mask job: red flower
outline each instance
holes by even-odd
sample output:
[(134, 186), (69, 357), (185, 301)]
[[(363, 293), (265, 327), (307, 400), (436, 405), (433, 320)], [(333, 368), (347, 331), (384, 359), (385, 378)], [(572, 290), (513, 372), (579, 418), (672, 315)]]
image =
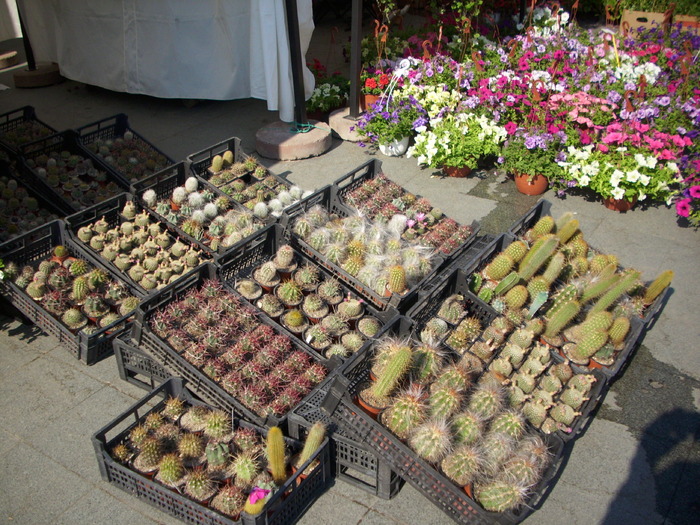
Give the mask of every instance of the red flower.
[(365, 82), (365, 88), (372, 89), (376, 89), (378, 86), (377, 81), (373, 78), (367, 78)]
[(382, 88), (389, 84), (389, 76), (386, 74), (381, 74), (379, 78), (379, 84)]

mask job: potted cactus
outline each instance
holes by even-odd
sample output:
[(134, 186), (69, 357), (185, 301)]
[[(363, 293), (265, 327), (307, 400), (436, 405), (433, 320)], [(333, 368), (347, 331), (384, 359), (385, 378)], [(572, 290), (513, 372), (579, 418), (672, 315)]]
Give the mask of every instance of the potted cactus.
[(275, 289), (275, 296), (288, 308), (293, 308), (301, 305), (304, 298), (302, 286), (294, 280), (290, 279), (279, 284)]
[(291, 332), (299, 337), (309, 325), (309, 321), (297, 307), (286, 311), (280, 316), (280, 323)]
[(332, 342), (332, 338), (327, 329), (322, 326), (322, 324), (314, 324), (304, 331), (303, 340), (317, 351), (321, 352), (331, 346)]
[(260, 309), (273, 319), (278, 319), (285, 309), (284, 305), (278, 298), (278, 297), (272, 294), (265, 294), (257, 301), (256, 306)]
[(328, 304), (333, 307), (343, 301), (344, 295), (343, 290), (338, 280), (334, 278), (327, 278), (320, 282), (317, 288), (317, 292), (322, 299)]
[(253, 301), (261, 297), (263, 290), (259, 284), (253, 280), (249, 279), (241, 279), (236, 283), (235, 287), (236, 291), (249, 301)]
[(302, 305), (302, 311), (308, 318), (311, 323), (317, 323), (325, 316), (329, 313), (329, 307), (321, 297), (315, 292), (304, 297)]
[(264, 263), (253, 271), (253, 277), (258, 284), (262, 287), (265, 292), (271, 292), (276, 285), (280, 283), (280, 277), (272, 260)]

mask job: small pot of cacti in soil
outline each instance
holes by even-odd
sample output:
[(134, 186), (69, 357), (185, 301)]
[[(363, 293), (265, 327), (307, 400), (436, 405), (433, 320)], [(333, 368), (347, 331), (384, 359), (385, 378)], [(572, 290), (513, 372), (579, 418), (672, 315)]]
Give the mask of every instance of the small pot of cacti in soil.
[(236, 291), (242, 295), (246, 299), (250, 301), (254, 301), (259, 298), (260, 298), (263, 293), (263, 289), (258, 283), (253, 280), (249, 279), (242, 279), (236, 283), (235, 287)]
[(361, 319), (364, 314), (365, 309), (362, 300), (355, 299), (348, 297), (345, 300), (337, 305), (336, 313), (348, 322), (350, 329), (355, 329), (357, 321)]
[(60, 264), (61, 264), (69, 257), (69, 253), (67, 248), (63, 245), (58, 245), (54, 247), (52, 253), (51, 260)]
[(304, 297), (303, 291), (300, 285), (295, 280), (288, 280), (281, 283), (275, 287), (274, 292), (275, 295), (283, 304), (287, 309), (295, 308), (302, 304)]
[(378, 319), (372, 316), (364, 315), (357, 323), (357, 331), (367, 338), (372, 338), (376, 337), (380, 330), (382, 325)]
[(333, 278), (327, 278), (318, 285), (316, 292), (324, 301), (332, 307), (336, 306), (343, 301), (344, 297), (343, 290), (338, 280)]
[(304, 331), (303, 338), (304, 341), (317, 351), (322, 352), (332, 345), (332, 337), (326, 329), (320, 324), (310, 325), (310, 327)]
[(312, 293), (305, 297), (302, 304), (302, 310), (312, 324), (318, 323), (325, 316), (329, 313), (329, 307), (318, 294)]
[(298, 266), (298, 264), (295, 260), (295, 254), (293, 248), (289, 245), (282, 245), (277, 251), (273, 260), (276, 268), (282, 279), (289, 279)]
[(265, 292), (272, 292), (275, 286), (277, 286), (280, 282), (280, 277), (277, 272), (275, 265), (272, 261), (269, 261), (264, 263), (253, 271), (253, 279), (262, 287)]
[(259, 308), (274, 320), (278, 320), (281, 315), (285, 310), (284, 304), (273, 294), (265, 294), (256, 302), (256, 306)]
[(280, 316), (280, 323), (291, 332), (299, 337), (309, 326), (309, 321), (299, 308), (287, 310)]
[(300, 285), (304, 294), (306, 295), (315, 291), (318, 285), (320, 278), (320, 272), (318, 268), (310, 263), (306, 263), (295, 271), (293, 275), (294, 281)]
[(320, 324), (332, 337), (339, 338), (345, 333), (349, 331), (350, 329), (348, 322), (343, 317), (338, 314), (329, 314), (321, 320)]
[(354, 353), (360, 350), (364, 344), (366, 340), (364, 336), (358, 331), (352, 330), (342, 335), (340, 340), (342, 345), (353, 353)]

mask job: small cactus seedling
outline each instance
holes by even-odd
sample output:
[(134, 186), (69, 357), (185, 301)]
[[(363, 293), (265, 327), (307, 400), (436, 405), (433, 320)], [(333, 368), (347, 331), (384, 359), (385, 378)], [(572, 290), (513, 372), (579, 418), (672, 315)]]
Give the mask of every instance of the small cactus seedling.
[(484, 509), (490, 512), (503, 512), (515, 509), (524, 504), (527, 494), (527, 488), (517, 483), (510, 481), (497, 479), (497, 480), (476, 484), (474, 488), (474, 494), (477, 501), (482, 505)]
[(382, 415), (382, 422), (395, 434), (402, 439), (408, 438), (412, 431), (425, 420), (427, 413), (426, 407), (422, 400), (423, 394), (423, 389), (417, 385), (413, 385), (396, 396), (393, 404)]
[(482, 467), (482, 455), (477, 447), (470, 445), (461, 445), (446, 456), (441, 463), (441, 468), (445, 475), (456, 483), (461, 486), (465, 486), (471, 483), (476, 479), (480, 472)]
[(211, 506), (220, 512), (235, 519), (240, 515), (246, 500), (246, 496), (241, 489), (229, 481), (222, 487), (212, 501)]
[(451, 445), (451, 433), (448, 424), (443, 420), (429, 420), (416, 428), (409, 438), (408, 444), (416, 453), (420, 457), (432, 463), (438, 463), (442, 461), (449, 452)]
[(213, 495), (216, 490), (216, 486), (210, 476), (206, 469), (201, 466), (195, 466), (186, 477), (185, 486), (185, 493), (197, 501), (204, 501)]
[(157, 479), (167, 485), (174, 486), (182, 479), (185, 474), (185, 470), (181, 458), (175, 453), (169, 453), (162, 457), (158, 466), (158, 470)]

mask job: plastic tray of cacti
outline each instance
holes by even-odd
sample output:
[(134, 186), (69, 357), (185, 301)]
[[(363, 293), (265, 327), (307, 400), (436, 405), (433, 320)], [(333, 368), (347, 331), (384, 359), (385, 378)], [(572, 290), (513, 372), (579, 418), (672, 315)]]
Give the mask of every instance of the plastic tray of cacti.
[(119, 375), (121, 379), (131, 384), (149, 391), (169, 379), (172, 375), (165, 367), (150, 356), (147, 352), (143, 351), (131, 342), (131, 331), (125, 331), (113, 340), (113, 347)]
[(339, 202), (359, 211), (372, 220), (390, 220), (394, 214), (406, 216), (409, 222), (404, 228), (403, 234), (405, 238), (416, 239), (438, 251), (443, 256), (447, 264), (463, 254), (474, 241), (480, 229), (480, 225), (475, 221), (470, 225), (461, 225), (445, 215), (438, 209), (432, 206), (428, 200), (409, 192), (383, 174), (381, 161), (374, 159), (367, 162), (336, 180), (333, 184)]
[[(435, 341), (457, 354), (471, 354), (479, 358), (485, 371), (493, 371), (508, 388), (511, 408), (518, 408), (534, 428), (546, 434), (556, 433), (565, 443), (584, 432), (607, 390), (608, 382), (606, 376), (597, 369), (585, 370), (575, 365), (567, 365), (558, 353), (553, 354), (548, 346), (537, 343), (529, 325), (509, 322), (471, 293), (467, 276), (463, 271), (456, 269), (419, 301), (409, 314), (416, 324), (416, 329), (424, 342)], [(480, 326), (471, 338), (463, 338), (462, 332), (466, 333), (468, 324), (473, 322), (471, 311), (482, 311)], [(442, 326), (446, 333), (439, 332)]]
[[(531, 319), (540, 341), (550, 346), (553, 354), (562, 356), (584, 369), (597, 369), (609, 379), (619, 375), (640, 342), (645, 326), (641, 318), (629, 312), (633, 301), (621, 300), (621, 290), (630, 289), (630, 285), (637, 282), (638, 274), (617, 269), (616, 263), (605, 260), (586, 247), (587, 259), (581, 262), (564, 254), (571, 245), (563, 245), (553, 233), (534, 242), (527, 242), (510, 234), (502, 234), (464, 269), (470, 280), (470, 289), (497, 311), (518, 322)], [(600, 272), (592, 270), (588, 265), (599, 266)]]
[(24, 185), (17, 176), (13, 166), (4, 161), (0, 160), (0, 192), (7, 203), (0, 211), (0, 243), (25, 233), (41, 225), (58, 219), (64, 216), (63, 211), (56, 207), (52, 201), (29, 186)]
[(123, 114), (118, 114), (93, 123), (82, 126), (76, 129), (79, 135), (80, 142), (94, 155), (104, 161), (127, 186), (176, 162), (130, 127), (127, 115)]
[(31, 106), (25, 106), (0, 115), (0, 147), (4, 149), (15, 156), (19, 155), (21, 145), (55, 134), (58, 131), (37, 118), (35, 108)]
[[(286, 209), (280, 221), (293, 245), (348, 285), (353, 291), (380, 310), (393, 307), (403, 313), (416, 301), (420, 288), (430, 281), (445, 265), (445, 258), (429, 249), (414, 242), (408, 243), (390, 235), (380, 223), (368, 221), (339, 202), (334, 196), (334, 187), (326, 186), (300, 202)], [(368, 242), (351, 233), (365, 231)], [(388, 264), (386, 258), (379, 260), (382, 254), (394, 257), (394, 263)], [(377, 261), (369, 260), (376, 255)]]
[(131, 192), (140, 202), (163, 221), (169, 223), (181, 237), (199, 246), (214, 258), (227, 251), (236, 249), (238, 245), (265, 225), (265, 221), (254, 216), (251, 210), (241, 206), (216, 188), (189, 170), (187, 162), (183, 161), (158, 172), (131, 186)]
[(55, 199), (56, 205), (70, 214), (128, 190), (128, 185), (107, 165), (82, 146), (75, 131), (69, 130), (26, 144), (20, 148), (22, 164), (22, 176), (29, 185)]
[(372, 339), (378, 337), (398, 314), (394, 307), (380, 310), (362, 300), (351, 288), (345, 285), (314, 260), (295, 250), (287, 243), (282, 225), (270, 225), (253, 236), (237, 249), (220, 257), (217, 261), (222, 279), (229, 283), (251, 304), (262, 311), (276, 323), (284, 327), (304, 345), (315, 351), (339, 362), (364, 351)]
[(123, 193), (117, 196), (66, 217), (67, 226), (74, 241), (80, 245), (93, 260), (98, 261), (120, 275), (145, 295), (170, 283), (204, 262), (211, 260), (210, 256), (195, 245), (178, 238), (177, 232), (167, 223), (160, 221), (156, 215), (140, 205), (131, 194)]
[[(351, 438), (362, 443), (388, 463), (390, 467), (454, 520), (463, 523), (519, 523), (543, 502), (565, 464), (565, 444), (556, 434), (543, 435), (533, 430), (520, 414), (504, 406), (505, 391), (499, 380), (491, 374), (479, 376), (479, 367), (471, 357), (463, 359), (440, 350), (435, 344), (419, 343), (415, 326), (412, 339), (391, 338), (379, 341), (360, 359), (343, 368), (331, 384), (328, 396), (322, 403), (322, 409)], [(363, 404), (368, 401), (373, 406), (385, 406), (378, 413)], [(476, 314), (479, 309), (474, 303), (468, 312)]]
[(145, 352), (174, 376), (185, 378), (197, 395), (214, 406), (234, 412), (239, 416), (262, 426), (286, 425), (286, 414), (324, 381), (338, 361), (326, 359), (301, 344), (286, 331), (252, 308), (237, 293), (218, 278), (215, 266), (208, 262), (170, 285), (143, 300), (137, 311), (131, 334), (132, 343)]
[[(670, 282), (673, 274), (669, 272), (664, 272), (659, 277), (659, 279), (655, 286), (659, 287), (661, 290), (649, 304), (644, 300), (640, 314), (646, 330), (650, 329), (653, 325), (670, 296), (671, 292)], [(527, 238), (529, 230), (539, 222), (544, 217), (552, 217), (551, 208), (552, 204), (549, 201), (542, 199), (511, 226), (508, 232), (520, 238)], [(588, 246), (595, 253), (601, 253), (594, 246)], [(644, 284), (649, 286), (653, 282), (649, 281)]]
[[(247, 484), (243, 474), (233, 483), (232, 475), (239, 471), (252, 478), (255, 473), (264, 471), (266, 465), (257, 451), (266, 447), (267, 429), (237, 419), (198, 400), (188, 384), (174, 377), (155, 389), (93, 435), (92, 439), (102, 478), (122, 490), (187, 523), (213, 525), (278, 525), (295, 523), (332, 482), (328, 438), (324, 439), (316, 451), (287, 479), (277, 486), (269, 474), (261, 473)], [(243, 511), (244, 505), (255, 489), (260, 498), (254, 515)], [(284, 447), (289, 454), (301, 450), (302, 443), (284, 436)], [(192, 420), (199, 417), (214, 430), (192, 432)], [(202, 460), (189, 459), (193, 449), (202, 449)], [(228, 432), (224, 438), (212, 439), (209, 435), (217, 436), (222, 432)]]
[[(52, 335), (78, 359), (89, 366), (112, 354), (112, 340), (127, 327), (127, 323), (140, 299), (141, 294), (104, 266), (94, 262), (87, 255), (69, 236), (63, 221), (55, 220), (0, 245), (0, 257), (5, 263), (5, 278), (0, 283), (4, 296), (31, 321), (48, 334)], [(95, 308), (92, 312), (87, 309), (88, 304)]]
[[(352, 439), (342, 428), (337, 426), (320, 407), (329, 394), (330, 382), (318, 389), (301, 404), (292, 410), (288, 416), (289, 435), (297, 439), (302, 439), (313, 425), (320, 421), (328, 428), (331, 441), (331, 460), (334, 467), (334, 476), (365, 491), (382, 499), (389, 500), (394, 498), (404, 485), (404, 480), (393, 470), (387, 462), (361, 442)], [(396, 336), (408, 333), (411, 322), (405, 317), (398, 317), (391, 325), (390, 329), (386, 332)]]
[(233, 137), (187, 157), (191, 171), (204, 179), (241, 205), (255, 212), (257, 217), (268, 222), (275, 222), (280, 216), (283, 209), (297, 202), (304, 196), (305, 192), (282, 177), (270, 172), (253, 157), (243, 154), (240, 144), (240, 139)]

